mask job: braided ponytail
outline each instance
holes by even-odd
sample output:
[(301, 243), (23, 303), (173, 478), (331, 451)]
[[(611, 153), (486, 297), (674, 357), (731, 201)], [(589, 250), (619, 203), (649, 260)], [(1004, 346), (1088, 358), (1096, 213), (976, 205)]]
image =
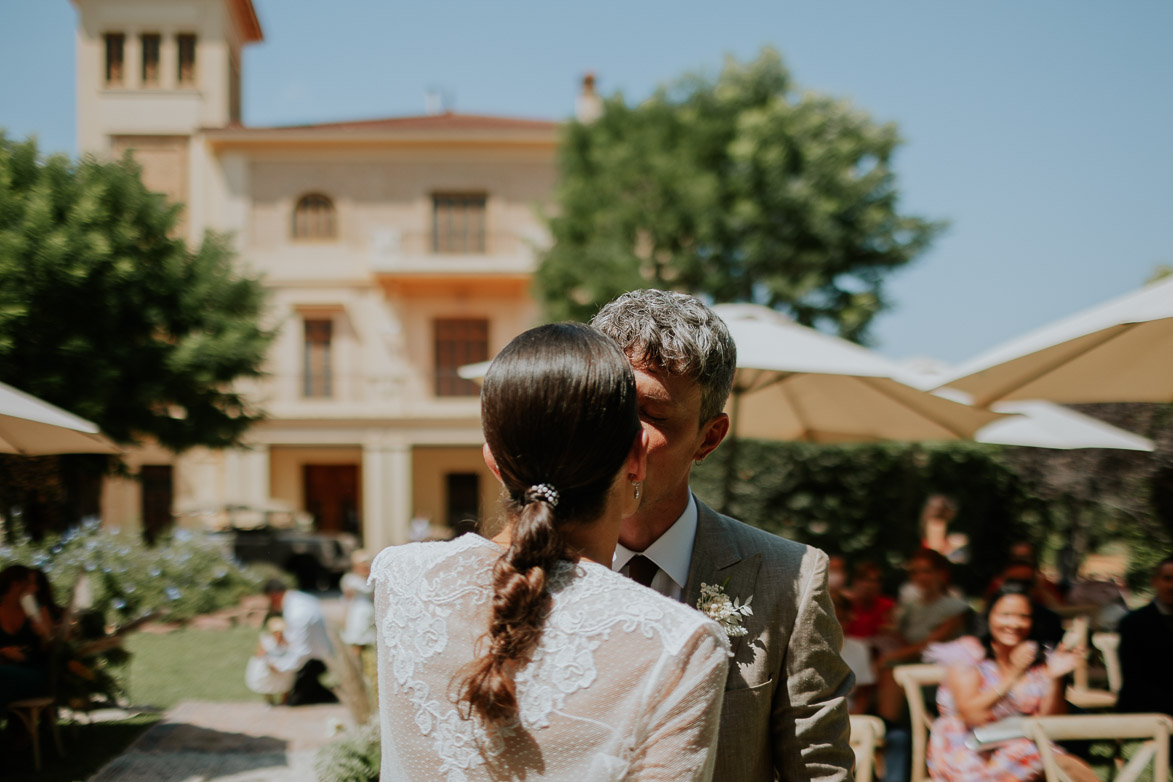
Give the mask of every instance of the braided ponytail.
[(633, 375), (627, 359), (614, 343), (585, 325), (568, 323), (542, 326), (518, 336), (497, 356), (487, 373), (482, 392), (482, 421), (485, 437), (510, 498), (505, 511), (511, 525), (511, 543), (494, 565), (492, 576), (493, 598), (483, 654), (467, 666), (457, 685), (457, 706), (464, 719), (476, 717), (488, 725), (506, 724), (519, 716), (514, 674), (530, 662), (538, 646), (550, 604), (549, 579), (558, 560), (575, 560), (577, 555), (567, 550), (561, 528), (568, 524), (591, 523), (601, 514), (609, 489), (640, 430)]
[(518, 710), (513, 675), (517, 668), (528, 662), (541, 637), (542, 626), (549, 604), (548, 575), (555, 563), (567, 555), (562, 537), (555, 526), (553, 508), (543, 500), (526, 504), (518, 516), (510, 546), (497, 561), (493, 570), (493, 597), (486, 654), (471, 665), (459, 695), (462, 714), (467, 720), (473, 713), (488, 724), (500, 724), (513, 720)]

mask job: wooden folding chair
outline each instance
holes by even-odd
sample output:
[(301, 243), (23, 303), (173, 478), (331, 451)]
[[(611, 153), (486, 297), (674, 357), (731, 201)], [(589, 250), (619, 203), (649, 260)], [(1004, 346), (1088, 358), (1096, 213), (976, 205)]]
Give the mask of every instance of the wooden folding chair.
[(858, 782), (872, 782), (874, 774), (876, 748), (883, 743), (885, 732), (883, 720), (876, 716), (852, 714), (850, 718), (850, 727), (851, 731), (850, 744), (856, 756), (856, 763), (854, 779)]
[(1119, 656), (1120, 637), (1118, 633), (1112, 632), (1099, 632), (1093, 634), (1091, 638), (1093, 646), (1100, 651), (1105, 667), (1109, 691), (1114, 695), (1118, 695), (1122, 684), (1122, 671)]
[(1173, 731), (1173, 719), (1163, 714), (1106, 714), (1102, 715), (1067, 715), (1027, 718), (1024, 722), (1025, 733), (1040, 747), (1046, 782), (1074, 782), (1060, 767), (1051, 742), (1075, 740), (1140, 740), (1144, 742), (1114, 778), (1114, 782), (1134, 782), (1151, 761), (1153, 769), (1153, 781), (1162, 782), (1168, 778), (1170, 736)]
[(927, 707), (924, 688), (933, 685), (939, 685), (944, 679), (946, 668), (940, 665), (926, 664), (899, 665), (893, 669), (893, 675), (896, 681), (904, 690), (910, 714), (911, 730), (911, 782), (925, 782), (928, 778), (926, 762), (928, 735), (934, 719), (932, 711)]
[(57, 702), (55, 694), (28, 698), (10, 702), (7, 707), (9, 712), (21, 721), (30, 735), (35, 771), (40, 772), (42, 768), (42, 755), (40, 743), (41, 725), (42, 718), (48, 718), (56, 748), (59, 756), (63, 755), (64, 751), (57, 722)]
[[(1086, 653), (1078, 663), (1073, 673), (1073, 683), (1065, 690), (1065, 697), (1068, 702), (1085, 711), (1110, 710), (1116, 705), (1117, 691), (1089, 687), (1088, 662)], [(1064, 637), (1064, 643), (1069, 647), (1081, 647), (1088, 651), (1089, 625), (1090, 619), (1085, 613), (1073, 617), (1068, 631)]]

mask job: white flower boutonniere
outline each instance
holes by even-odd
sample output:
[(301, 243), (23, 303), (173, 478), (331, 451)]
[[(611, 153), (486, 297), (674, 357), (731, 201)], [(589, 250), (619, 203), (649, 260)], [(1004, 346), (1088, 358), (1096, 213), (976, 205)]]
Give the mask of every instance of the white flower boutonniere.
[(710, 585), (702, 582), (700, 599), (697, 604), (697, 609), (720, 625), (729, 639), (745, 636), (748, 631), (742, 624), (743, 617), (752, 615), (752, 595), (742, 604), (739, 598), (731, 599), (724, 591), (725, 583), (718, 585)]

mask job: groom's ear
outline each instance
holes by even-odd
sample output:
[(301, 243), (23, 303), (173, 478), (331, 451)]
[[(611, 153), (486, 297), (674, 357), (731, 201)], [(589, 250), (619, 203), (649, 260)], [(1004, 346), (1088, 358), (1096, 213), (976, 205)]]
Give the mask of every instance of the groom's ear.
[(730, 420), (726, 413), (722, 412), (702, 425), (702, 439), (692, 458), (696, 461), (701, 461), (717, 448), (729, 432)]
[(495, 476), (499, 483), (503, 483), (498, 465), (487, 443), (484, 443), (482, 450), (482, 454), (486, 465)]

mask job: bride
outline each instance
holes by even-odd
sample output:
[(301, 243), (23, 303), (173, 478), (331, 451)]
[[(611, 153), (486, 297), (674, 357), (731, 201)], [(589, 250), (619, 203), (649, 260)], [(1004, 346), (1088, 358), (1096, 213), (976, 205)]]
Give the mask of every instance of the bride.
[(648, 446), (638, 416), (633, 375), (626, 357), (610, 340), (581, 324), (551, 324), (522, 333), (500, 353), (489, 368), (481, 395), (485, 461), (504, 486), (506, 526), (492, 541), (471, 533), (450, 541), (397, 546), (382, 551), (372, 567), (378, 636), (378, 669), (382, 748), (381, 779), (465, 781), (510, 779), (597, 780), (710, 780), (728, 658), (728, 641), (717, 623), (610, 570), (621, 518), (638, 508)]

